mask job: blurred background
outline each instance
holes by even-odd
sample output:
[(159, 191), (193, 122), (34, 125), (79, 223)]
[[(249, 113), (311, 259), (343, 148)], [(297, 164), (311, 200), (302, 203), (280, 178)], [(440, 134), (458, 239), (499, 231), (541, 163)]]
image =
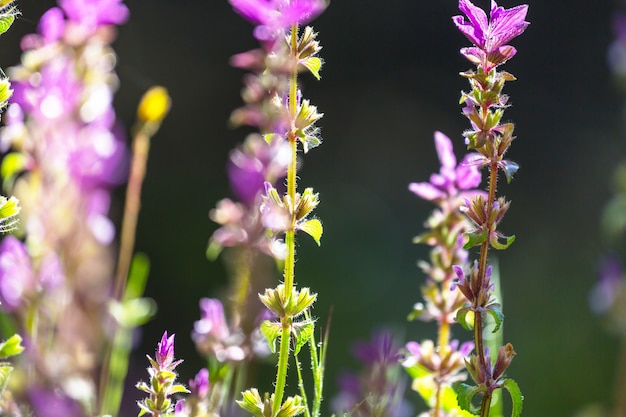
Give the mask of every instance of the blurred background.
[[(457, 74), (471, 67), (457, 51), (469, 43), (450, 21), (458, 13), (456, 0), (374, 0), (336, 1), (313, 23), (323, 48), (321, 55), (325, 60), (321, 82), (303, 76), (303, 91), (325, 116), (321, 121), (323, 146), (307, 154), (300, 175), (300, 187), (312, 186), (322, 197), (317, 213), (325, 225), (320, 249), (308, 237), (298, 240), (297, 282), (320, 293), (314, 310), (323, 325), (333, 309), (325, 398), (331, 399), (338, 370), (356, 368), (349, 349), (355, 340), (369, 340), (372, 330), (391, 325), (404, 339), (417, 341), (434, 337), (435, 326), (404, 320), (421, 296), (419, 288), (424, 279), (415, 262), (428, 255), (428, 247), (411, 244), (433, 207), (407, 191), (409, 182), (424, 181), (439, 168), (432, 136), (437, 129), (452, 137), (458, 157), (465, 152), (461, 132), (469, 126), (457, 102), (467, 82)], [(620, 340), (607, 332), (602, 319), (591, 314), (587, 297), (596, 280), (598, 261), (605, 249), (599, 227), (601, 211), (611, 196), (613, 172), (626, 157), (625, 90), (619, 88), (607, 65), (607, 50), (614, 37), (610, 22), (617, 2), (578, 0), (529, 0), (528, 30), (514, 42), (519, 54), (502, 67), (519, 78), (504, 88), (512, 103), (504, 118), (515, 122), (517, 138), (508, 156), (522, 166), (512, 183), (499, 188), (513, 202), (501, 230), (518, 236), (511, 249), (499, 254), (505, 311), (504, 339), (514, 345), (518, 355), (509, 371), (525, 395), (524, 416), (571, 416), (591, 403), (611, 403)], [(150, 256), (152, 267), (147, 293), (159, 303), (158, 316), (144, 328), (134, 367), (138, 378), (145, 378), (145, 353), (151, 353), (164, 329), (177, 334), (177, 356), (186, 359), (180, 370), (184, 381), (203, 366), (189, 336), (203, 296), (222, 297), (228, 281), (223, 263), (207, 261), (204, 249), (215, 226), (206, 215), (218, 200), (231, 195), (224, 170), (229, 150), (244, 140), (248, 130), (227, 127), (228, 114), (239, 105), (242, 71), (228, 67), (229, 56), (256, 47), (251, 25), (234, 13), (226, 0), (127, 0), (131, 20), (120, 29), (115, 47), (119, 57), (117, 70), (122, 84), (115, 101), (119, 117), (130, 128), (140, 96), (152, 84), (166, 85), (173, 99), (173, 108), (152, 144), (136, 247)], [(1, 67), (6, 68), (19, 62), (19, 38), (36, 30), (38, 18), (55, 3), (50, 0), (19, 0), (23, 16), (2, 39)], [(465, 341), (471, 335), (457, 327), (453, 336)], [(115, 216), (121, 213), (123, 190), (119, 191)], [(505, 0), (499, 4), (508, 8), (519, 3)], [(487, 9), (487, 0), (476, 0), (477, 5)], [(416, 395), (410, 397), (421, 408), (421, 399)]]

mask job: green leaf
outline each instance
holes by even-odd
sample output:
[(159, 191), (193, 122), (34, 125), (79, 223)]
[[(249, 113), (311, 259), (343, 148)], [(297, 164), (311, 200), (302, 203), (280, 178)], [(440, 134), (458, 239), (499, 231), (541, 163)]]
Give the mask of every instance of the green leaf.
[(477, 230), (465, 233), (464, 235), (467, 239), (463, 246), (464, 249), (468, 250), (483, 243), (487, 241), (488, 235), (487, 231), (480, 230)]
[(0, 17), (0, 34), (2, 34), (6, 32), (10, 27), (13, 23), (15, 19), (15, 15), (14, 14), (11, 14)]
[[(490, 246), (497, 250), (503, 250), (508, 248), (515, 240), (515, 235), (509, 236), (498, 236), (497, 234), (493, 234), (489, 240)], [(505, 243), (501, 243), (499, 240), (500, 237), (504, 237), (507, 241)]]
[(496, 333), (499, 330), (504, 319), (504, 315), (501, 310), (501, 308), (499, 304), (494, 304), (487, 309), (486, 312), (491, 315), (494, 320), (495, 324), (494, 328), (492, 332), (492, 333)]
[(322, 245), (321, 244), (320, 240), (323, 233), (323, 227), (321, 223), (318, 219), (312, 219), (298, 225), (298, 229), (303, 231), (308, 234), (314, 239), (318, 246)]
[(141, 297), (144, 293), (145, 288), (149, 273), (150, 267), (150, 262), (148, 256), (143, 253), (137, 253), (133, 256), (129, 271), (128, 283), (124, 295), (124, 299), (132, 299)]
[(473, 414), (478, 414), (480, 411), (480, 409), (472, 404), (472, 400), (475, 395), (480, 391), (480, 388), (476, 386), (471, 386), (467, 384), (461, 383), (457, 389), (457, 398), (460, 408)]
[(280, 323), (272, 322), (268, 320), (265, 320), (260, 327), (261, 332), (267, 340), (269, 348), (272, 353), (276, 353), (276, 339), (282, 335), (282, 327)]
[[(470, 307), (465, 307), (458, 310), (456, 316), (456, 321), (466, 330), (471, 331), (473, 330), (474, 314)], [(469, 318), (468, 316), (469, 313)]]
[(311, 320), (299, 323), (294, 323), (292, 328), (292, 332), (295, 339), (294, 344), (295, 342), (294, 353), (297, 355), (300, 351), (302, 346), (307, 343), (313, 333), (314, 329), (314, 324)]
[(503, 382), (503, 386), (509, 393), (511, 397), (512, 401), (512, 417), (518, 417), (521, 415), (523, 406), (523, 400), (524, 398), (518, 385), (513, 379), (505, 379)]
[(309, 57), (299, 63), (303, 65), (310, 71), (317, 80), (320, 80), (321, 76), (320, 78), (319, 72), (321, 68), (322, 64), (322, 60), (320, 58), (314, 57)]
[(457, 395), (452, 386), (443, 384), (441, 388), (442, 388), (441, 397), (441, 405), (443, 409), (447, 414), (452, 415), (463, 417), (474, 417), (474, 414), (464, 410), (460, 409), (458, 402)]
[(15, 334), (8, 339), (0, 344), (0, 358), (6, 358), (17, 355), (23, 352), (24, 348), (21, 344), (22, 340), (21, 336), (19, 334)]

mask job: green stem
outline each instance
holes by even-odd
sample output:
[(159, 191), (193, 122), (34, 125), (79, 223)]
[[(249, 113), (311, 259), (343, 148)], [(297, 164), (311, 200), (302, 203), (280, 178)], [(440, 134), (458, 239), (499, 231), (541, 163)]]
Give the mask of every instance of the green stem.
[(282, 403), (286, 381), (290, 347), (291, 318), (287, 317), (282, 319), (282, 330), (280, 346), (278, 366), (274, 393), (273, 410), (274, 416), (278, 411)]
[[(289, 82), (289, 111), (292, 123), (288, 135), (288, 140), (291, 147), (292, 159), (287, 171), (287, 194), (293, 206), (296, 198), (296, 174), (297, 140), (295, 132), (295, 121), (297, 114), (297, 66), (294, 65)], [(282, 329), (278, 365), (274, 394), (273, 408), (274, 416), (278, 411), (281, 405), (285, 387), (290, 349), (291, 327), (291, 317), (281, 317)], [(286, 231), (285, 242), (287, 252), (284, 267), (284, 303), (289, 305), (294, 285), (295, 265), (295, 228), (296, 224), (295, 213), (291, 213), (292, 217), (290, 228)], [(297, 47), (298, 25), (293, 25), (291, 30), (290, 45), (292, 57), (297, 57)]]

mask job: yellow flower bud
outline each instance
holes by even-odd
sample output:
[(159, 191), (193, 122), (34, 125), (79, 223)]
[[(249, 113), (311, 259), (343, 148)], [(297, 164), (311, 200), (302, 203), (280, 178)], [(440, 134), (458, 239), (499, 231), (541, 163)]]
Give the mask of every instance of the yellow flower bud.
[(164, 119), (168, 112), (171, 105), (171, 100), (165, 87), (156, 86), (149, 89), (142, 98), (137, 111), (137, 116), (140, 121), (144, 123), (159, 123)]

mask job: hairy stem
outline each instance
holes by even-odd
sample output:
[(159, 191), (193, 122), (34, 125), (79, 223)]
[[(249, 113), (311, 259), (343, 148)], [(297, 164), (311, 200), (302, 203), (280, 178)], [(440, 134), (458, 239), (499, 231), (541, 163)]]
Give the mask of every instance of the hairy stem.
[[(296, 173), (297, 139), (295, 132), (295, 121), (297, 114), (297, 66), (294, 66), (289, 82), (289, 107), (290, 117), (292, 121), (288, 138), (291, 147), (292, 159), (287, 171), (287, 194), (292, 203), (295, 203), (296, 193)], [(286, 316), (281, 318), (282, 328), (278, 366), (274, 394), (273, 408), (274, 414), (278, 411), (282, 402), (286, 380), (290, 348), (291, 318)], [(291, 213), (292, 217), (290, 226), (285, 235), (286, 253), (284, 268), (284, 301), (287, 305), (290, 301), (294, 285), (295, 265), (295, 213)], [(290, 43), (292, 56), (295, 57), (297, 53), (297, 46), (298, 26), (294, 25), (291, 31)]]

